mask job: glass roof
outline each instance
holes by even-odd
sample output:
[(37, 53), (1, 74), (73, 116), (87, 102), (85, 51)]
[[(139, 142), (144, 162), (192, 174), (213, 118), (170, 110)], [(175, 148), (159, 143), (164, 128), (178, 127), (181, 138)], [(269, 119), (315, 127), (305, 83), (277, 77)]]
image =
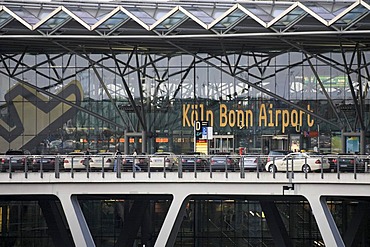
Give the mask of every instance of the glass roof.
[(59, 11), (56, 15), (53, 16), (47, 21), (40, 26), (40, 29), (49, 29), (51, 30), (56, 29), (61, 25), (64, 23), (65, 23), (71, 19), (71, 18), (68, 14), (63, 11)]
[(135, 7), (131, 8), (124, 7), (126, 8), (123, 8), (129, 11), (129, 12), (140, 20), (144, 23), (149, 26), (153, 24), (156, 20), (143, 10)]
[(266, 8), (261, 8), (259, 5), (255, 4), (246, 4), (242, 3), (244, 4), (239, 4), (242, 6), (252, 13), (260, 19), (266, 23), (267, 23), (273, 20), (274, 18), (275, 17), (270, 14), (272, 12), (267, 8), (271, 8), (271, 5), (267, 6), (263, 6)]
[(305, 15), (307, 15), (307, 12), (306, 12), (302, 9), (298, 7), (296, 7), (286, 15), (283, 17), (278, 21), (271, 26), (278, 29), (284, 29), (301, 18)]
[(235, 9), (234, 11), (225, 17), (215, 25), (211, 28), (214, 29), (226, 29), (233, 25), (233, 24), (246, 17), (246, 13), (239, 9)]
[(178, 11), (174, 13), (174, 14), (167, 18), (153, 29), (157, 29), (168, 30), (179, 24), (183, 22), (183, 20), (187, 19), (188, 18), (183, 12), (179, 11)]
[(13, 17), (8, 14), (8, 13), (3, 10), (1, 11), (0, 12), (0, 28), (7, 24), (12, 18), (13, 20)]
[(309, 3), (311, 4), (306, 4), (307, 9), (308, 8), (315, 13), (325, 20), (328, 21), (332, 20), (335, 16), (335, 15), (322, 6), (321, 6), (317, 4)]
[(89, 13), (81, 9), (74, 9), (68, 8), (68, 10), (69, 10), (78, 17), (89, 25), (91, 26), (95, 24), (98, 20)]
[(26, 9), (21, 7), (17, 8), (8, 8), (18, 16), (24, 20), (28, 23), (32, 25), (34, 25), (40, 21), (40, 19), (39, 19)]
[(128, 15), (123, 12), (120, 11), (118, 12), (105, 21), (100, 25), (99, 24), (98, 29), (113, 29), (121, 25), (130, 18)]
[(205, 12), (202, 10), (198, 8), (192, 7), (184, 7), (184, 9), (188, 11), (190, 13), (196, 17), (201, 21), (206, 24), (210, 24), (210, 23), (215, 20)]
[[(195, 23), (189, 25), (200, 25), (207, 30), (210, 26), (215, 31), (226, 31), (233, 28), (237, 29), (237, 25), (246, 25), (240, 22), (246, 18), (255, 20), (262, 28), (271, 26), (274, 30), (286, 30), (294, 26), (303, 18), (308, 15), (319, 20), (324, 26), (332, 24), (336, 30), (355, 26), (358, 22), (362, 26), (367, 25), (365, 17), (370, 12), (367, 1), (343, 1), (336, 3), (328, 1), (312, 1), (284, 2), (276, 1), (269, 3), (261, 1), (233, 3), (227, 2), (218, 4), (214, 3), (205, 5), (201, 2), (166, 2), (161, 9), (161, 3), (152, 4), (148, 2), (137, 2), (134, 6), (124, 2), (119, 2), (115, 5), (102, 3), (98, 5), (88, 1), (81, 6), (76, 3), (69, 2), (65, 5), (61, 2), (44, 5), (25, 0), (27, 4), (18, 4), (14, 1), (0, 3), (0, 28), (3, 28), (14, 19), (30, 29), (55, 30), (74, 18), (86, 29), (102, 29), (109, 30), (108, 36), (131, 19), (148, 30), (152, 29), (169, 31), (177, 29), (188, 17), (194, 18)], [(237, 30), (248, 30), (248, 32), (262, 32), (259, 26), (251, 26), (246, 29), (241, 28)], [(318, 30), (323, 29), (309, 21), (306, 25), (307, 29)], [(20, 27), (16, 25), (8, 28), (14, 28), (16, 32)], [(160, 12), (159, 21), (155, 16)]]
[(347, 13), (333, 24), (335, 26), (345, 26), (349, 25), (365, 14), (369, 14), (369, 10), (363, 6), (361, 5), (359, 5), (357, 6), (349, 12)]

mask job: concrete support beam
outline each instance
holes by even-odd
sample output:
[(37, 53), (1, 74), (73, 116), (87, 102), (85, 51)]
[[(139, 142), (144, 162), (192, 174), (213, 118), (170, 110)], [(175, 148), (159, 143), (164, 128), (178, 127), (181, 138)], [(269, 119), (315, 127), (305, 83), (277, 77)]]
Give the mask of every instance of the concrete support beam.
[(310, 195), (306, 196), (309, 202), (314, 216), (325, 244), (325, 246), (345, 247), (345, 245), (338, 229), (330, 211), (327, 205), (326, 198), (322, 197), (318, 194)]
[(366, 221), (368, 217), (367, 214), (367, 210), (369, 209), (369, 205), (370, 204), (361, 202), (357, 205), (356, 209), (355, 214), (351, 220), (345, 233), (344, 234), (343, 238), (346, 246), (350, 247), (351, 246), (356, 246), (352, 244), (354, 244), (358, 238), (356, 237), (358, 234), (362, 224)]
[(170, 247), (174, 246), (175, 241), (185, 213), (186, 205), (187, 201), (185, 200), (188, 195), (180, 192), (175, 195), (163, 224), (158, 236), (157, 240), (154, 247), (164, 247), (162, 246)]
[(64, 223), (63, 214), (65, 213), (61, 210), (60, 210), (55, 200), (52, 200), (49, 198), (45, 199), (39, 199), (38, 202), (48, 227), (48, 231), (53, 241), (54, 246), (57, 247), (74, 246), (73, 240), (70, 235), (68, 230), (69, 226)]
[(293, 245), (286, 230), (285, 226), (281, 218), (280, 214), (273, 201), (260, 201), (260, 204), (263, 211), (266, 217), (267, 223), (269, 227), (272, 236), (275, 244), (275, 246), (288, 247), (293, 247)]
[(128, 214), (125, 214), (124, 221), (124, 225), (115, 245), (116, 246), (133, 246), (135, 240), (137, 236), (137, 234), (144, 219), (145, 213), (149, 204), (148, 200), (144, 201), (140, 200), (135, 200), (133, 204), (130, 209)]
[(67, 221), (69, 222), (69, 224), (74, 242), (78, 247), (96, 247), (94, 242), (86, 221), (83, 214), (80, 206), (78, 202), (77, 197), (70, 194), (64, 194), (62, 195), (58, 195), (65, 213)]

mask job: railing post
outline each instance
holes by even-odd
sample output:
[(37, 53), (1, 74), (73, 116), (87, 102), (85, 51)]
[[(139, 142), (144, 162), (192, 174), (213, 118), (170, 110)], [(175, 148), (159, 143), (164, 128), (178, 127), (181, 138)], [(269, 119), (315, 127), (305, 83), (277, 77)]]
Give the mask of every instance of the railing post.
[(28, 158), (26, 155), (25, 162), (25, 171), (24, 169), (25, 174), (25, 178), (28, 178), (28, 169), (27, 165), (28, 161), (27, 163), (28, 159)]
[(11, 180), (12, 176), (12, 168), (11, 164), (12, 162), (11, 163), (12, 157), (9, 157), (9, 177)]
[[(324, 171), (323, 167), (324, 163), (324, 156), (322, 154), (321, 157), (321, 179), (325, 178), (324, 177)], [(328, 159), (325, 159), (327, 161), (328, 163)], [(330, 167), (329, 165), (329, 169), (330, 171)]]
[(225, 165), (225, 178), (228, 178), (228, 168), (227, 170), (228, 165), (228, 161), (232, 159), (229, 159), (229, 156), (226, 155), (226, 159), (225, 162), (226, 160)]
[(307, 172), (308, 174), (307, 170), (307, 166), (306, 168), (307, 164), (307, 157), (305, 157), (305, 165), (304, 163), (305, 168), (304, 171), (305, 175), (305, 179), (307, 179)]
[(117, 162), (116, 177), (119, 178), (121, 178), (121, 163), (122, 159), (120, 154), (119, 154), (116, 156)]
[(244, 162), (244, 157), (246, 156), (242, 155), (240, 157), (240, 163), (239, 161), (240, 167), (240, 176), (241, 178), (245, 178)]
[(106, 177), (105, 176), (105, 157), (103, 154), (102, 159), (102, 178)]
[(59, 159), (59, 155), (55, 156), (54, 169), (55, 167), (54, 171), (55, 169), (55, 178), (60, 178)]
[(71, 160), (71, 169), (70, 170), (71, 174), (71, 178), (74, 178), (73, 169), (73, 164), (74, 158), (72, 155)]
[(89, 170), (90, 162), (90, 155), (88, 155), (86, 159), (85, 157), (85, 163), (86, 161), (85, 165), (86, 165), (87, 178), (89, 178), (89, 172), (90, 168)]
[(340, 169), (339, 166), (340, 168), (339, 163), (339, 159), (340, 157), (339, 154), (336, 160), (337, 172), (337, 178), (340, 179)]
[(357, 179), (357, 157), (355, 154), (354, 159), (354, 179)]
[(260, 178), (259, 167), (260, 158), (258, 155), (257, 160), (257, 166), (256, 164), (257, 172), (257, 178)]
[(133, 166), (132, 170), (133, 174), (133, 178), (135, 178), (136, 166), (136, 155), (134, 155), (133, 158)]
[[(43, 164), (43, 156), (40, 156), (40, 177), (43, 178), (43, 167), (42, 162)], [(29, 163), (27, 162), (27, 158), (26, 156), (26, 161), (24, 162)]]

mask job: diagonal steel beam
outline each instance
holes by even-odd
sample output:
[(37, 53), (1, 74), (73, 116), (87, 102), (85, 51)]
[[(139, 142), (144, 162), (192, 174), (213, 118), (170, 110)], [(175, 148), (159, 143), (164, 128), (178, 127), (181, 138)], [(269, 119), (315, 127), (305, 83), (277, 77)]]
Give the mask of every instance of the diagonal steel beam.
[(314, 74), (314, 75), (319, 83), (320, 86), (323, 92), (329, 103), (329, 104), (333, 111), (337, 119), (340, 122), (341, 126), (341, 130), (343, 126), (344, 128), (344, 124), (342, 120), (339, 116), (337, 112), (337, 110), (333, 103), (333, 102), (330, 97), (325, 88), (322, 81), (319, 76), (311, 61), (306, 53), (304, 53), (304, 54), (311, 69)]
[(209, 61), (204, 60), (202, 57), (187, 50), (175, 44), (170, 41), (166, 41), (167, 43), (188, 54), (191, 55), (196, 58), (203, 61), (211, 66), (216, 69), (221, 71), (222, 72), (234, 77), (234, 78), (239, 80), (245, 83), (251, 87), (256, 89), (263, 93), (272, 97), (273, 98), (280, 100), (288, 105), (300, 110), (315, 117), (320, 120), (329, 124), (337, 127), (337, 123), (334, 123), (325, 118), (298, 105), (280, 96), (269, 91), (262, 87), (260, 87), (252, 83), (245, 79), (238, 76), (234, 76), (229, 72), (221, 67)]
[(352, 80), (350, 74), (349, 67), (348, 69), (347, 61), (345, 56), (345, 52), (343, 48), (342, 43), (341, 45), (342, 57), (347, 74), (348, 82), (349, 86), (351, 91), (352, 99), (354, 103), (356, 111), (358, 114), (358, 118), (360, 122), (361, 129), (364, 130), (366, 129), (364, 125), (362, 114), (360, 113), (360, 109), (358, 101), (356, 95)]
[[(104, 90), (111, 102), (114, 106), (124, 124), (127, 126), (128, 126), (127, 121), (126, 123), (125, 119), (122, 114), (116, 103), (112, 97), (104, 82), (102, 78), (98, 72), (95, 66), (93, 64), (92, 66), (94, 72), (98, 79), (100, 83), (100, 84)], [(129, 118), (128, 118), (131, 126), (133, 129), (133, 125)]]

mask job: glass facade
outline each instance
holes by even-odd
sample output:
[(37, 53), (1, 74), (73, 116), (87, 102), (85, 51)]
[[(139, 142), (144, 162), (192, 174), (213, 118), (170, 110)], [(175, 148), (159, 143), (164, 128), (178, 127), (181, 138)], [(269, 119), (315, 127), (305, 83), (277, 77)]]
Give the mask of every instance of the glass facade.
[[(183, 212), (177, 216), (180, 223), (174, 246), (276, 246), (276, 234), (286, 235), (284, 242), (289, 243), (293, 246), (324, 246), (323, 240), (308, 202), (304, 197), (248, 197), (216, 196), (208, 195), (206, 196), (190, 196), (184, 205)], [(122, 246), (153, 246), (172, 202), (172, 197), (163, 195), (80, 195), (78, 199), (79, 205), (97, 247)], [(0, 202), (0, 246), (74, 246), (79, 243), (74, 243), (60, 203), (57, 197), (42, 196), (22, 197), (2, 196)], [(327, 199), (327, 206), (332, 215), (345, 242), (357, 247), (368, 246), (370, 240), (368, 235), (369, 223), (366, 213), (369, 209), (368, 199), (364, 198), (331, 197)], [(355, 236), (354, 240), (345, 237), (348, 236)], [(357, 234), (347, 234), (355, 230)], [(172, 231), (177, 231), (175, 226)]]
[[(366, 70), (359, 60), (353, 59), (352, 53), (327, 53), (308, 58), (299, 52), (275, 53), (262, 54), (249, 53), (215, 57), (199, 54), (195, 57), (188, 55), (168, 55), (140, 54), (131, 57), (130, 53), (108, 54), (32, 54), (16, 55), (6, 58), (0, 66), (1, 133), (0, 137), (2, 152), (11, 149), (26, 148), (35, 153), (62, 153), (89, 148), (97, 152), (114, 149), (125, 142), (125, 131), (131, 133), (146, 133), (145, 144), (147, 153), (163, 150), (181, 153), (194, 150), (194, 121), (207, 121), (213, 128), (213, 138), (210, 142), (210, 154), (225, 151), (235, 153), (241, 148), (249, 153), (264, 153), (271, 149), (312, 150), (316, 147), (323, 152), (340, 152), (344, 144), (353, 141), (351, 136), (341, 140), (341, 132), (355, 133), (366, 130), (369, 121), (367, 87), (368, 82), (364, 74), (353, 72), (349, 74), (339, 65), (344, 59), (352, 61), (351, 67)], [(133, 136), (128, 139), (130, 152), (135, 148), (142, 150), (142, 138)], [(359, 144), (355, 143), (349, 152), (360, 152)], [(14, 71), (13, 75), (9, 76), (9, 71)]]

